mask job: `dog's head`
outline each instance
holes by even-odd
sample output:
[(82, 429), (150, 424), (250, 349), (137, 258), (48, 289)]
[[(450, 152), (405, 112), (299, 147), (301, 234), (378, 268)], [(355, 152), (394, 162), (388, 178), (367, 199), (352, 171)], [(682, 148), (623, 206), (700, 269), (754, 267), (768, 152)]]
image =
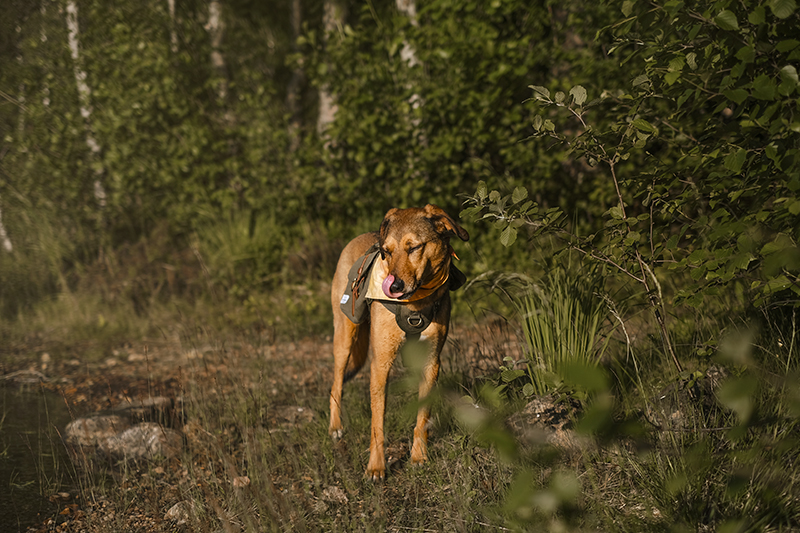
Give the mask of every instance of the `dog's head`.
[(379, 240), (381, 255), (387, 265), (387, 276), (382, 284), (383, 292), (389, 297), (395, 299), (409, 299), (418, 289), (448, 273), (442, 269), (449, 269), (452, 250), (448, 242), (453, 235), (466, 242), (469, 238), (468, 233), (440, 208), (434, 205), (428, 204), (424, 208), (392, 209), (387, 212), (380, 227)]

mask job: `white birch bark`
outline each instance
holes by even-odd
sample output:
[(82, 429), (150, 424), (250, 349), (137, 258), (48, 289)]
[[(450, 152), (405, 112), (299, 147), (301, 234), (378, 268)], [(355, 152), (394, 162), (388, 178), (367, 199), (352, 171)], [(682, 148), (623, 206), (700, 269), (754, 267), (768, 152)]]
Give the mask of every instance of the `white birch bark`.
[[(66, 11), (66, 20), (68, 32), (68, 43), (73, 63), (73, 68), (78, 92), (80, 113), (84, 121), (86, 144), (96, 162), (100, 161), (101, 149), (92, 132), (91, 125), (91, 117), (93, 110), (91, 103), (91, 90), (86, 81), (87, 75), (83, 69), (80, 53), (78, 13), (78, 8), (75, 0), (67, 0)], [(100, 208), (104, 208), (106, 204), (106, 192), (101, 180), (102, 168), (96, 166), (94, 186), (94, 196)]]
[[(323, 40), (326, 45), (332, 32), (342, 32), (346, 16), (346, 8), (344, 4), (341, 0), (325, 0), (324, 4), (323, 23)], [(321, 135), (323, 135), (328, 126), (334, 121), (338, 107), (335, 100), (335, 96), (331, 93), (328, 84), (326, 83), (319, 88), (319, 104), (317, 126), (317, 132)]]
[(228, 92), (226, 67), (224, 57), (221, 50), (225, 27), (222, 15), (222, 6), (220, 0), (211, 0), (209, 3), (209, 15), (208, 22), (205, 28), (209, 34), (211, 41), (211, 63), (219, 78), (217, 88), (217, 94), (220, 100), (226, 101)]
[(168, 9), (170, 17), (170, 47), (172, 54), (177, 53), (178, 49), (178, 41), (176, 25), (176, 11), (175, 0), (167, 0), (168, 4)]
[(11, 241), (8, 235), (2, 220), (2, 209), (0, 206), (0, 244), (5, 251), (9, 253), (13, 252), (13, 246)]
[[(47, 0), (43, 0), (40, 9), (41, 17), (42, 21), (40, 29), (40, 39), (43, 46), (48, 40), (46, 29)], [(48, 108), (50, 103), (50, 92), (49, 85), (46, 78), (43, 82), (42, 95), (42, 103), (45, 108)]]
[[(416, 8), (416, 4), (415, 0), (396, 0), (396, 5), (399, 11), (409, 18), (412, 25), (416, 27), (419, 25)], [(401, 58), (410, 68), (419, 65), (415, 48), (406, 40), (404, 40), (401, 52)], [(415, 93), (408, 99), (412, 109), (416, 109), (422, 106), (424, 102), (419, 94)], [(419, 119), (413, 119), (412, 122), (416, 128), (419, 124)]]
[[(410, 21), (413, 26), (417, 27), (419, 23), (417, 17), (416, 5), (415, 0), (396, 0), (396, 5), (399, 11), (409, 18)], [(415, 49), (408, 42), (404, 40), (403, 47), (401, 51), (401, 58), (405, 61), (412, 67), (417, 65), (418, 63)]]
[[(287, 109), (290, 116), (290, 120), (288, 129), (289, 137), (289, 148), (291, 152), (296, 151), (299, 146), (299, 134), (301, 123), (299, 107), (300, 97), (300, 92), (303, 79), (303, 71), (299, 68), (295, 68), (288, 83), (286, 101)], [(292, 28), (293, 50), (296, 51), (297, 47), (296, 43), (301, 31), (302, 11), (301, 0), (292, 0), (291, 5), (291, 11), (290, 24)]]
[[(412, 114), (409, 121), (413, 129), (414, 136), (422, 146), (427, 146), (428, 142), (427, 137), (424, 132), (420, 130), (421, 119), (415, 115), (415, 111), (424, 106), (424, 100), (418, 93), (414, 92), (408, 99), (409, 104), (412, 110)], [(412, 25), (415, 27), (419, 26), (415, 0), (396, 0), (397, 9), (403, 14), (408, 17)], [(415, 48), (405, 39), (400, 53), (402, 60), (407, 63), (408, 68), (412, 68), (420, 64), (418, 60)], [(415, 167), (416, 150), (410, 150), (408, 157), (408, 166), (411, 172), (415, 173), (419, 172)], [(411, 82), (407, 82), (406, 89), (413, 89)]]

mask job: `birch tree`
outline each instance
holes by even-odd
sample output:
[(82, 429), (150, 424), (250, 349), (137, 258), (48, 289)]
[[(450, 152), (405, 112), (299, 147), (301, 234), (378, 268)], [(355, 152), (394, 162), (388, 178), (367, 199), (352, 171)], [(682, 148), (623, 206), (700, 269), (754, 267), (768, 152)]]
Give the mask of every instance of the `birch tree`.
[[(47, 16), (47, 0), (43, 0), (40, 9), (41, 18), (40, 35), (40, 40), (43, 45), (48, 41), (46, 28)], [(45, 108), (48, 108), (50, 104), (50, 91), (49, 84), (46, 76), (43, 81), (42, 96), (42, 103)]]
[[(300, 110), (300, 92), (304, 77), (302, 69), (298, 66), (293, 71), (287, 87), (286, 104), (288, 112), (290, 116), (289, 129), (289, 135), (290, 151), (295, 152), (299, 145), (299, 132), (301, 123)], [(292, 31), (292, 48), (293, 52), (298, 52), (297, 40), (300, 35), (302, 16), (302, 9), (301, 0), (291, 0), (291, 8), (290, 23)]]
[(176, 26), (176, 11), (175, 0), (167, 0), (168, 4), (168, 8), (170, 19), (170, 49), (173, 54), (177, 53), (178, 49), (177, 24)]
[(222, 8), (220, 0), (211, 0), (209, 3), (209, 17), (205, 29), (209, 34), (211, 42), (211, 63), (218, 77), (217, 84), (217, 96), (221, 102), (225, 102), (228, 94), (227, 73), (225, 59), (221, 50), (225, 27), (222, 15)]
[[(326, 45), (330, 37), (335, 32), (343, 32), (343, 29), (346, 17), (346, 6), (342, 0), (325, 0), (324, 4), (323, 23), (323, 40)], [(321, 84), (319, 91), (319, 105), (317, 125), (317, 130), (320, 135), (323, 135), (328, 126), (334, 121), (337, 108), (335, 97), (330, 90), (328, 82)]]
[(91, 116), (93, 111), (91, 103), (91, 90), (87, 82), (87, 74), (83, 69), (80, 51), (78, 13), (78, 7), (75, 0), (67, 0), (66, 13), (66, 21), (68, 33), (68, 43), (73, 63), (74, 74), (78, 93), (80, 114), (83, 119), (85, 128), (85, 141), (95, 163), (94, 195), (98, 205), (102, 210), (106, 205), (106, 192), (102, 181), (103, 169), (101, 165), (101, 148), (94, 136), (91, 126)]
[(2, 219), (2, 208), (0, 205), (0, 244), (6, 252), (11, 253), (13, 250), (13, 246), (11, 241), (8, 235)]
[[(421, 119), (415, 115), (416, 111), (424, 105), (424, 99), (416, 92), (411, 94), (408, 100), (411, 110), (411, 116), (409, 121), (413, 130), (414, 136), (423, 147), (427, 145), (427, 138), (424, 132), (420, 130)], [(396, 5), (399, 11), (408, 18), (413, 27), (419, 27), (415, 0), (396, 0)], [(411, 69), (419, 65), (415, 48), (407, 39), (404, 39), (403, 46), (400, 53), (402, 61)], [(413, 149), (409, 152), (408, 159), (408, 166), (411, 171), (415, 172), (415, 163), (417, 152)], [(405, 84), (407, 89), (413, 89), (411, 80)]]

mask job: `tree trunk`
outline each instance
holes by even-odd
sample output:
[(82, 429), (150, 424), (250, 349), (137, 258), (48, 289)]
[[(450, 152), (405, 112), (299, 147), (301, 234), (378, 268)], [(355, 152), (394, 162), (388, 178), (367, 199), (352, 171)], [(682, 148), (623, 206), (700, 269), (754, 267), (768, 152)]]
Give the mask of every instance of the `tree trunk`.
[(177, 24), (176, 26), (176, 11), (175, 0), (167, 0), (168, 4), (168, 8), (170, 17), (170, 49), (173, 54), (177, 53), (178, 49)]
[[(421, 123), (421, 119), (415, 114), (417, 110), (424, 106), (424, 100), (417, 92), (413, 92), (408, 100), (411, 110), (411, 115), (409, 122), (412, 128), (413, 137), (420, 146), (427, 146), (428, 142), (427, 137), (420, 127)], [(417, 27), (419, 24), (417, 16), (416, 5), (415, 0), (396, 0), (396, 5), (399, 11), (410, 19), (412, 26)], [(403, 46), (401, 53), (401, 58), (407, 65), (410, 69), (420, 64), (417, 57), (415, 48), (404, 38)], [(416, 167), (417, 150), (413, 147), (408, 156), (408, 168), (411, 173), (418, 176), (420, 172)], [(413, 90), (413, 86), (411, 81), (406, 83), (407, 90)]]
[[(336, 31), (342, 32), (346, 17), (346, 7), (341, 0), (325, 0), (324, 4), (323, 27), (323, 42), (327, 45), (330, 35)], [(323, 135), (328, 126), (334, 121), (337, 108), (334, 95), (331, 94), (328, 84), (326, 83), (320, 87), (319, 94), (319, 108), (317, 124), (317, 130), (320, 135)]]
[(220, 0), (211, 0), (209, 3), (209, 15), (208, 22), (205, 28), (208, 32), (211, 40), (211, 62), (218, 78), (217, 83), (217, 96), (221, 102), (225, 102), (228, 94), (227, 71), (224, 57), (221, 51), (222, 41), (224, 34), (224, 21), (222, 17), (222, 8)]
[[(288, 112), (290, 116), (289, 131), (289, 135), (290, 151), (295, 152), (299, 146), (299, 133), (301, 125), (300, 102), (300, 94), (304, 77), (302, 69), (298, 68), (294, 69), (287, 87), (286, 104)], [(292, 48), (294, 52), (297, 52), (297, 40), (300, 35), (302, 17), (301, 0), (292, 0), (291, 5), (291, 14), (290, 23), (292, 30), (292, 37), (293, 41)]]
[[(413, 26), (417, 27), (419, 23), (418, 23), (415, 0), (396, 0), (396, 5), (399, 11), (409, 18), (410, 21)], [(405, 61), (412, 67), (417, 65), (418, 63), (415, 49), (408, 42), (404, 40), (403, 47), (401, 51), (401, 58)]]
[(75, 0), (67, 0), (66, 13), (66, 20), (68, 32), (68, 42), (71, 54), (78, 93), (80, 113), (84, 121), (86, 143), (95, 162), (94, 196), (101, 211), (106, 205), (106, 192), (102, 182), (103, 169), (100, 164), (101, 158), (101, 149), (92, 132), (91, 123), (91, 115), (93, 110), (91, 104), (91, 90), (86, 81), (87, 75), (82, 66), (80, 51), (79, 37), (78, 8)]
[(11, 253), (13, 249), (12, 243), (8, 235), (2, 220), (2, 209), (0, 206), (0, 244), (6, 252)]
[[(47, 6), (48, 0), (43, 0), (40, 9), (41, 16), (42, 20), (40, 30), (40, 39), (42, 44), (46, 43), (48, 39), (46, 29), (46, 24)], [(42, 103), (45, 108), (48, 108), (50, 103), (50, 92), (49, 85), (46, 76), (43, 81), (42, 96)]]

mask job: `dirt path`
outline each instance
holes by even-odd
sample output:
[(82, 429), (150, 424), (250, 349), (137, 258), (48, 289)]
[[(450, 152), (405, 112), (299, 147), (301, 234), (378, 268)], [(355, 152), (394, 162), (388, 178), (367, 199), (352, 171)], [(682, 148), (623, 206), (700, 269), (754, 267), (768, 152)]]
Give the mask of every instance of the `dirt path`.
[[(36, 354), (37, 361), (28, 360), (4, 369), (5, 375), (20, 381), (40, 380), (42, 385), (62, 396), (74, 418), (110, 411), (154, 397), (169, 399), (176, 415), (172, 423), (183, 432), (194, 452), (202, 448), (203, 429), (185, 417), (183, 401), (199, 391), (207, 398), (238, 394), (243, 390), (268, 394), (271, 403), (286, 409), (273, 409), (266, 424), (275, 428), (302, 422), (293, 406), (312, 405), (318, 412), (307, 410), (301, 417), (322, 417), (330, 379), (331, 345), (327, 339), (306, 339), (301, 341), (274, 345), (259, 345), (241, 340), (195, 343), (142, 342), (125, 346), (98, 360), (88, 361), (77, 356), (55, 360), (46, 353)], [(149, 532), (170, 530), (180, 519), (165, 512), (186, 492), (187, 466), (176, 458), (155, 467), (144, 465), (122, 469), (110, 467), (111, 478), (122, 488), (136, 493), (125, 510), (84, 486), (51, 496), (59, 508), (58, 514), (45, 520), (38, 528), (29, 531), (83, 531), (92, 532), (109, 531), (109, 525), (129, 531)], [(457, 372), (474, 377), (495, 369), (506, 355), (518, 356), (518, 343), (507, 327), (495, 324), (486, 327), (457, 329), (451, 335), (443, 356), (443, 373)], [(369, 372), (363, 372), (354, 379), (367, 383)], [(85, 484), (90, 475), (76, 485)], [(292, 480), (285, 480), (287, 487), (292, 485)]]

